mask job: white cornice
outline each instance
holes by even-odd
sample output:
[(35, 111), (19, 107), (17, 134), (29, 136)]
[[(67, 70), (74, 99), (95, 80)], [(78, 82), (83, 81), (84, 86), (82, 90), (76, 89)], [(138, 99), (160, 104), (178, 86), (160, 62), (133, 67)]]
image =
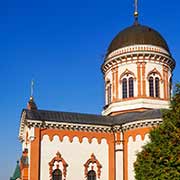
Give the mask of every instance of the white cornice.
[(92, 125), (90, 124), (69, 123), (59, 122), (51, 122), (47, 121), (43, 120), (45, 121), (33, 120), (28, 120), (27, 118), (27, 125), (30, 127), (47, 128), (53, 129), (70, 130), (86, 131), (101, 132), (111, 132), (111, 126)]
[[(155, 63), (165, 64), (166, 65), (173, 70), (175, 66), (175, 62), (174, 60), (169, 53), (165, 52), (164, 49), (154, 46), (147, 46), (155, 49), (159, 48), (159, 50), (158, 51), (148, 50), (139, 50), (129, 51), (124, 49), (140, 48), (140, 44), (139, 46), (133, 46), (130, 48), (128, 47), (117, 50), (117, 53), (114, 54), (114, 56), (110, 56), (113, 52), (107, 57), (103, 65), (102, 64), (102, 69), (103, 73), (105, 73), (112, 68), (113, 68), (119, 64), (126, 63), (129, 61), (134, 63), (139, 62), (147, 62), (151, 61)], [(145, 49), (146, 46), (145, 45), (141, 46)], [(119, 50), (119, 54), (118, 52)], [(123, 49), (125, 50), (122, 50)]]
[(69, 123), (52, 122), (35, 120), (30, 120), (23, 118), (25, 117), (25, 113), (23, 114), (22, 115), (20, 128), (19, 137), (20, 141), (23, 141), (23, 135), (25, 126), (32, 127), (42, 128), (63, 130), (78, 131), (95, 132), (99, 132), (99, 133), (103, 132), (108, 133), (125, 131), (138, 128), (147, 127), (153, 127), (159, 125), (162, 121), (163, 120), (159, 118), (157, 119), (152, 119), (140, 120), (127, 123), (123, 124), (124, 125), (104, 126), (92, 125)]
[(25, 110), (24, 112), (23, 110), (21, 117), (20, 123), (19, 134), (19, 140), (22, 141), (23, 141), (23, 136), (24, 130), (26, 123), (26, 118), (25, 120), (26, 114)]
[(169, 101), (167, 100), (168, 101), (157, 99), (152, 99), (141, 98), (137, 99), (131, 99), (131, 100), (115, 102), (109, 105), (102, 113), (102, 115), (108, 115), (112, 113), (112, 112), (116, 112), (130, 110), (138, 109), (142, 108), (149, 109), (168, 109), (169, 107)]
[(108, 59), (115, 56), (119, 54), (121, 54), (125, 52), (140, 51), (144, 50), (142, 51), (155, 52), (159, 52), (165, 54), (169, 56), (170, 55), (168, 51), (163, 48), (159, 47), (161, 46), (147, 45), (143, 44), (141, 45), (134, 45), (128, 46), (121, 48), (118, 49), (110, 53), (107, 57), (107, 59)]
[(149, 119), (136, 121), (128, 123), (122, 125), (122, 130), (125, 131), (137, 128), (148, 127), (154, 127), (162, 123), (163, 120), (160, 118), (156, 118), (158, 119)]

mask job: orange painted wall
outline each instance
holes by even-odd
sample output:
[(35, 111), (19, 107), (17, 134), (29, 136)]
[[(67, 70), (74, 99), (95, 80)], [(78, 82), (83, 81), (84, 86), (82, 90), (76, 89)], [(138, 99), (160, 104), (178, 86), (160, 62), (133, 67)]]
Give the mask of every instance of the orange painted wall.
[(149, 133), (149, 131), (153, 128), (147, 127), (143, 127), (145, 128), (141, 128), (129, 130), (124, 132), (124, 180), (128, 180), (128, 139), (131, 135), (134, 141), (135, 141), (135, 139), (137, 135), (141, 135), (142, 140), (144, 140), (145, 135), (148, 133)]
[(28, 180), (28, 167), (26, 167), (22, 169), (21, 172), (21, 179), (24, 180)]
[(101, 141), (104, 137), (106, 139), (108, 144), (109, 150), (109, 180), (115, 180), (115, 160), (114, 141), (114, 135), (113, 133), (109, 133), (101, 132), (100, 133), (96, 132), (92, 132), (76, 131), (65, 130), (51, 129), (46, 129), (40, 130), (40, 128), (35, 128), (35, 137), (36, 137), (34, 141), (32, 141), (31, 146), (31, 150), (30, 169), (30, 180), (38, 180), (39, 178), (39, 162), (40, 156), (39, 157), (40, 140), (40, 136), (42, 141), (42, 139), (44, 135), (48, 135), (50, 140), (52, 141), (53, 140), (53, 136), (55, 135), (59, 136), (60, 141), (62, 141), (64, 136), (68, 136), (69, 137), (69, 141), (72, 142), (73, 141), (73, 137), (78, 137), (81, 144), (83, 138), (85, 137), (88, 138), (89, 143), (91, 143), (92, 139), (95, 138), (97, 139), (98, 143), (101, 143)]
[(39, 142), (40, 138), (40, 128), (35, 128), (35, 137), (34, 141), (31, 142), (30, 161), (30, 180), (38, 180), (39, 178), (39, 162), (40, 156), (39, 156), (40, 140)]

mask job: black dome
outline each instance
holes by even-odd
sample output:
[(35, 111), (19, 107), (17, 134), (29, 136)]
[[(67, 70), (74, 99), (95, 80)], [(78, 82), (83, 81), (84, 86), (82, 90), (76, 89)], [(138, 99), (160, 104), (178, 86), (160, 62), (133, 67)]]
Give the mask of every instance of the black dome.
[(109, 46), (107, 53), (107, 55), (117, 49), (132, 45), (138, 45), (144, 44), (149, 45), (153, 45), (161, 47), (168, 51), (170, 53), (168, 46), (165, 40), (161, 35), (160, 33), (149, 27), (138, 24), (134, 24), (134, 25), (129, 27), (118, 33), (116, 37), (114, 38)]

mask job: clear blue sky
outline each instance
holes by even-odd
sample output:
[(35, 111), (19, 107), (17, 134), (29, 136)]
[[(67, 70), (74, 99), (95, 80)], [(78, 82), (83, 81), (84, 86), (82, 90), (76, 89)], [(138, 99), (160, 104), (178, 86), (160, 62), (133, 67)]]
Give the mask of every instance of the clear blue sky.
[[(0, 118), (1, 123), (0, 138), (1, 145), (0, 152), (0, 180), (8, 180), (12, 174), (16, 164), (16, 160), (21, 156), (21, 146), (18, 140), (18, 133), (21, 110), (25, 108), (30, 95), (30, 82), (32, 78), (35, 80), (35, 101), (40, 109), (81, 112), (94, 113), (101, 113), (104, 101), (103, 79), (100, 67), (103, 61), (103, 57), (109, 44), (112, 39), (119, 31), (133, 23), (133, 0), (106, 0), (102, 1), (92, 0), (75, 0), (64, 1), (60, 0), (19, 0), (15, 1), (8, 0), (4, 1), (0, 0), (0, 90), (1, 94), (0, 101)], [(139, 0), (140, 23), (151, 26), (160, 32), (164, 36), (177, 63), (176, 69), (174, 72), (174, 82), (178, 81), (180, 74), (180, 26), (179, 22), (180, 16), (180, 0), (175, 0), (171, 1), (155, 0), (147, 1)]]

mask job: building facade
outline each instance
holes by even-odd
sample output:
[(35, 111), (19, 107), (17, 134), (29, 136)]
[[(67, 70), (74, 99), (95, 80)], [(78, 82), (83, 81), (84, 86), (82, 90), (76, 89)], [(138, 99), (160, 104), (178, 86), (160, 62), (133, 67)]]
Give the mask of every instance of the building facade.
[(161, 109), (165, 109), (169, 107), (169, 103), (171, 91), (172, 72), (175, 66), (175, 62), (170, 52), (167, 44), (164, 38), (156, 31), (150, 27), (139, 24), (137, 18), (137, 14), (135, 14), (135, 21), (133, 25), (123, 30), (113, 39), (109, 46), (103, 63), (101, 68), (103, 73), (105, 85), (105, 105), (103, 109), (102, 115), (86, 114), (43, 110), (39, 110), (34, 101), (33, 97), (30, 98), (27, 109), (22, 110), (19, 134), (19, 138), (22, 143), (22, 148), (23, 152), (20, 163), (21, 176), (21, 180), (117, 180), (134, 180), (134, 171), (133, 164), (136, 159), (136, 153), (140, 151), (142, 146), (149, 141), (148, 132), (162, 122), (162, 116)]

